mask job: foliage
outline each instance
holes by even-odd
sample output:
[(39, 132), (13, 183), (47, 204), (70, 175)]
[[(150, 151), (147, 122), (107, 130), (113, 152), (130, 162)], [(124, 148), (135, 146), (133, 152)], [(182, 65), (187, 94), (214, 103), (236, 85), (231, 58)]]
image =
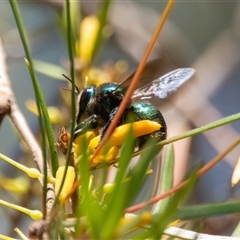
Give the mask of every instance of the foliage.
[[(44, 190), (43, 194), (44, 204), (43, 208), (47, 208), (47, 184), (56, 184), (55, 190), (56, 200), (48, 213), (47, 209), (42, 209), (44, 221), (30, 232), (31, 237), (35, 236), (37, 230), (47, 229), (49, 239), (131, 239), (159, 239), (164, 233), (165, 229), (174, 224), (180, 219), (185, 220), (223, 214), (239, 212), (239, 202), (227, 202), (219, 204), (211, 204), (199, 206), (182, 207), (181, 204), (193, 187), (197, 179), (205, 171), (197, 170), (190, 173), (186, 181), (180, 186), (173, 188), (174, 151), (172, 142), (199, 134), (209, 130), (240, 119), (240, 114), (221, 119), (215, 122), (159, 143), (149, 141), (143, 150), (134, 153), (135, 142), (134, 137), (148, 134), (136, 128), (136, 123), (124, 126), (120, 135), (115, 134), (121, 126), (115, 130), (111, 137), (111, 141), (105, 144), (103, 149), (96, 157), (93, 152), (99, 143), (99, 132), (88, 132), (79, 139), (73, 139), (75, 124), (74, 120), (69, 127), (69, 132), (62, 128), (56, 144), (47, 106), (37, 79), (23, 24), (15, 0), (10, 1), (26, 55), (26, 62), (33, 84), (36, 98), (41, 138), (41, 143), (44, 159), (44, 172), (36, 177), (43, 179)], [(75, 79), (78, 86), (84, 86), (86, 72), (90, 73), (94, 68), (92, 64), (104, 41), (104, 27), (106, 27), (108, 10), (111, 1), (105, 0), (96, 16), (88, 16), (80, 21), (80, 13), (76, 12), (76, 2), (66, 0), (65, 6), (63, 11), (62, 24), (65, 30), (69, 55), (70, 70), (72, 82), (71, 101), (71, 120), (75, 118), (76, 112)], [(164, 145), (167, 145), (166, 151), (163, 161), (161, 177), (154, 168), (153, 173), (158, 180), (160, 188), (156, 196), (150, 194), (144, 199), (145, 203), (138, 208), (132, 209), (145, 183), (150, 176), (150, 170), (156, 160), (155, 157)], [(56, 145), (60, 148), (66, 161), (63, 167), (56, 153)], [(240, 142), (238, 138), (233, 144), (229, 146), (217, 160), (218, 161)], [(117, 171), (112, 182), (108, 182), (108, 173), (115, 167)], [(145, 125), (145, 130), (153, 131), (153, 123), (140, 122), (141, 126)], [(75, 63), (76, 59), (81, 62), (80, 77), (76, 74)], [(133, 155), (139, 157), (135, 165), (132, 161)], [(80, 32), (90, 32), (87, 39)], [(102, 68), (99, 72), (101, 80), (101, 74), (107, 74)], [(49, 162), (51, 167), (51, 173), (48, 173), (47, 168)], [(42, 63), (38, 63), (37, 67), (41, 69)], [(121, 137), (121, 141), (114, 145), (113, 142), (118, 141)], [(42, 218), (41, 213), (36, 219)], [(151, 204), (156, 204), (151, 210)], [(84, 29), (78, 32), (79, 27)], [(51, 69), (52, 65), (46, 65)], [(23, 210), (26, 214), (29, 210)], [(25, 173), (30, 171), (26, 168)], [(129, 214), (134, 211), (138, 213)]]

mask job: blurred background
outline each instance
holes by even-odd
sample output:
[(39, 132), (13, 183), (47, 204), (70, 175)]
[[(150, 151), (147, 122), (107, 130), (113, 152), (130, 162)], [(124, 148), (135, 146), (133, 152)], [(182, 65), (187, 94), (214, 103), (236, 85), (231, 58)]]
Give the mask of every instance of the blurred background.
[[(236, 1), (177, 1), (150, 58), (163, 57), (178, 67), (193, 67), (196, 71), (196, 76), (184, 87), (171, 96), (169, 100), (162, 103), (161, 110), (167, 121), (169, 136), (174, 136), (187, 130), (204, 125), (218, 119), (238, 112), (240, 77), (240, 4)], [(111, 37), (104, 45), (95, 62), (97, 67), (107, 61), (127, 60), (131, 70), (135, 69), (145, 50), (158, 21), (159, 17), (167, 2), (147, 1), (139, 1), (113, 1), (110, 9), (108, 22), (111, 29)], [(18, 0), (19, 6), (28, 37), (34, 59), (52, 63), (67, 68), (67, 55), (66, 40), (59, 25), (59, 17), (62, 7), (62, 1), (34, 1), (28, 2)], [(17, 101), (33, 132), (38, 136), (38, 124), (37, 117), (26, 109), (25, 102), (29, 99), (35, 99), (29, 74), (24, 61), (25, 56), (9, 3), (5, 1), (0, 1), (0, 34), (7, 57), (7, 65), (13, 88)], [(178, 142), (175, 146), (176, 154), (175, 183), (179, 182), (190, 167), (197, 163), (206, 163), (223, 150), (233, 141), (240, 131), (238, 122), (219, 128), (189, 139)], [(225, 159), (199, 180), (192, 198), (193, 203), (217, 202), (240, 197), (239, 187), (231, 188), (231, 175), (239, 154), (239, 147)], [(24, 147), (19, 141), (18, 135), (12, 127), (9, 119), (5, 118), (1, 126), (0, 135), (0, 152), (14, 159), (24, 162), (21, 158)], [(16, 226), (22, 229), (26, 229), (31, 221), (27, 216), (23, 222), (20, 215), (1, 207), (0, 212), (0, 234), (11, 234)], [(55, 80), (38, 73), (38, 78), (48, 105), (59, 105), (61, 88), (67, 84), (63, 81)], [(231, 234), (238, 220), (235, 216), (225, 216), (224, 217), (205, 220), (203, 228), (205, 232), (226, 235)], [(82, 1), (81, 6), (82, 16), (95, 13), (101, 1)], [(5, 177), (25, 176), (6, 164), (0, 161), (0, 168)], [(28, 203), (27, 195), (21, 203), (31, 208), (39, 208), (39, 199), (32, 203)], [(4, 190), (0, 190), (0, 197), (4, 195)], [(40, 187), (38, 183), (32, 183), (36, 184), (36, 188)], [(11, 214), (11, 221), (7, 218)], [(15, 197), (13, 193), (9, 198)], [(65, 94), (70, 94), (66, 90)]]

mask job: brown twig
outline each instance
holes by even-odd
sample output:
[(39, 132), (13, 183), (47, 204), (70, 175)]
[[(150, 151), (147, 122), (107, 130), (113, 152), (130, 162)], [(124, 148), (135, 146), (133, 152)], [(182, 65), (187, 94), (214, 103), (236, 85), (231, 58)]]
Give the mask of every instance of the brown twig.
[[(18, 131), (29, 148), (33, 155), (33, 158), (42, 174), (43, 172), (43, 158), (41, 149), (39, 145), (29, 127), (26, 121), (24, 116), (20, 110), (17, 103), (13, 92), (11, 86), (11, 82), (8, 73), (6, 65), (5, 53), (2, 45), (1, 38), (0, 40), (0, 124), (5, 116), (9, 116), (12, 122)], [(48, 189), (47, 196), (48, 201), (47, 204), (47, 211), (50, 211), (52, 207), (54, 199), (54, 188), (52, 184), (48, 184), (47, 189)], [(51, 174), (48, 165), (47, 167), (49, 176)], [(42, 185), (42, 180), (39, 180), (41, 183)]]
[[(162, 199), (168, 196), (169, 196), (183, 188), (189, 181), (190, 180), (185, 180), (171, 189), (165, 192), (164, 193), (154, 197), (148, 201), (136, 205), (128, 208), (125, 212), (130, 213), (137, 211), (151, 204), (155, 204), (156, 203)], [(222, 152), (219, 154), (208, 163), (204, 166), (198, 171), (197, 170), (196, 177), (198, 178), (204, 174), (212, 168), (219, 162), (229, 153), (238, 145), (240, 144), (240, 137), (238, 137), (238, 138)]]

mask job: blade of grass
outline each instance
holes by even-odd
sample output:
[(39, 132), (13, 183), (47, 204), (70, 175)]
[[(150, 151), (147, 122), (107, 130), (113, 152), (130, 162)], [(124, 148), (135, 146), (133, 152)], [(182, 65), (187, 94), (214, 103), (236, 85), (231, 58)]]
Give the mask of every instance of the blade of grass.
[[(71, 24), (71, 35), (72, 33), (71, 42), (72, 40), (71, 45), (74, 46), (75, 46), (75, 42), (79, 40), (79, 29), (81, 21), (81, 16), (80, 5), (79, 1), (69, 1), (68, 4), (65, 0), (63, 8), (61, 21), (64, 32), (66, 33), (67, 41), (69, 41), (68, 36), (69, 31), (69, 27)], [(74, 52), (74, 47), (73, 50)], [(69, 24), (70, 21), (70, 25)]]
[(176, 219), (176, 214), (177, 208), (181, 200), (186, 197), (196, 182), (197, 177), (196, 172), (195, 172), (184, 187), (173, 196), (170, 200), (167, 207), (162, 211), (160, 211), (160, 214), (153, 214), (152, 221), (152, 225), (150, 228), (151, 236), (154, 236), (155, 239), (161, 239), (161, 237), (164, 231), (169, 224), (174, 220), (178, 219), (177, 217)]
[(70, 139), (67, 151), (66, 158), (65, 170), (63, 176), (61, 184), (59, 188), (59, 192), (57, 194), (54, 205), (56, 205), (58, 201), (58, 198), (60, 194), (64, 184), (65, 179), (67, 174), (67, 170), (70, 163), (71, 157), (73, 139), (74, 135), (75, 123), (75, 113), (76, 109), (75, 94), (75, 77), (74, 58), (74, 51), (72, 43), (73, 40), (71, 22), (70, 1), (66, 0), (65, 5), (66, 3), (66, 11), (67, 31), (67, 35), (68, 51), (70, 63), (70, 70), (72, 83), (71, 100), (71, 106), (72, 106), (71, 110), (71, 114), (72, 120), (70, 132)]
[[(186, 132), (182, 134), (178, 135), (174, 137), (169, 138), (160, 142), (155, 145), (160, 148), (165, 145), (171, 143), (181, 140), (185, 138), (194, 136), (210, 130), (227, 124), (240, 120), (240, 113), (236, 113), (236, 114), (231, 115), (216, 121), (210, 123), (200, 127)], [(136, 152), (131, 156), (134, 157), (139, 155), (142, 154), (143, 151), (146, 151), (146, 149), (143, 149), (143, 150)]]
[[(22, 20), (20, 14), (17, 4), (15, 0), (9, 0), (19, 33), (24, 49), (27, 58), (28, 64), (27, 62), (28, 68), (30, 73), (33, 86), (39, 114), (39, 122), (40, 132), (42, 137), (42, 141), (43, 161), (45, 162), (38, 164), (41, 166), (43, 165), (44, 182), (43, 191), (43, 209), (44, 217), (46, 217), (47, 212), (45, 211), (49, 211), (52, 209), (46, 209), (53, 206), (51, 204), (47, 206), (47, 182), (48, 168), (46, 155), (46, 151), (45, 130), (47, 136), (50, 149), (50, 155), (52, 171), (54, 178), (58, 167), (58, 160), (56, 152), (56, 148), (54, 144), (54, 137), (52, 128), (47, 109), (46, 103), (41, 89), (37, 79), (34, 71), (32, 58), (31, 53), (28, 46), (29, 46), (26, 35)], [(42, 112), (42, 117), (41, 115)]]
[(239, 213), (240, 211), (240, 206), (239, 201), (230, 201), (232, 202), (215, 203), (211, 204), (195, 205), (186, 207), (182, 207), (178, 209), (174, 217), (184, 220), (199, 218), (217, 216), (227, 214), (235, 213)]
[(115, 179), (115, 183), (114, 188), (111, 194), (109, 194), (108, 198), (108, 202), (104, 203), (108, 206), (104, 213), (102, 227), (101, 235), (100, 239), (112, 239), (116, 226), (123, 214), (123, 212), (126, 206), (126, 187), (124, 183), (124, 179), (126, 175), (127, 169), (129, 165), (131, 158), (132, 153), (134, 149), (135, 142), (133, 141), (132, 134), (132, 130), (130, 130), (128, 135), (126, 138), (127, 140), (125, 145), (122, 150), (121, 158), (120, 158), (118, 171), (117, 175)]
[[(173, 184), (174, 170), (174, 149), (172, 144), (171, 144), (167, 146), (164, 160), (163, 165), (161, 177), (160, 192), (159, 191), (160, 194), (172, 188)], [(170, 197), (168, 197), (158, 202), (155, 207), (153, 211), (153, 214), (157, 214), (162, 215), (160, 214), (167, 210), (166, 209), (170, 201)]]
[(109, 8), (111, 3), (111, 0), (105, 0), (102, 4), (98, 14), (97, 13), (100, 24), (99, 29), (97, 35), (96, 41), (95, 41), (92, 57), (93, 61), (94, 60), (102, 44), (103, 40), (103, 30), (106, 25), (107, 21), (107, 17)]
[[(87, 152), (88, 151), (83, 151), (82, 154), (78, 167), (77, 171), (79, 175), (80, 176), (78, 176), (81, 182), (81, 190), (80, 188), (81, 199), (79, 199), (77, 211), (78, 220), (77, 220), (75, 228), (76, 229), (77, 237), (81, 235), (80, 230), (78, 226), (80, 220), (80, 216), (86, 214), (87, 219), (89, 222), (89, 228), (90, 234), (93, 239), (97, 239), (98, 237), (98, 226), (96, 223), (97, 218), (96, 217), (97, 212), (99, 217), (101, 215), (100, 214), (97, 208), (91, 198), (91, 195), (89, 187), (90, 174), (89, 167), (89, 156)], [(87, 149), (87, 142), (85, 138), (82, 138), (82, 143), (81, 141), (82, 149)]]
[[(48, 176), (47, 169), (47, 160), (46, 145), (47, 147), (46, 139), (46, 135), (44, 131), (44, 119), (43, 115), (41, 111), (41, 105), (40, 101), (36, 101), (37, 102), (37, 106), (39, 113), (39, 123), (41, 135), (42, 144), (42, 149), (44, 162), (43, 165), (43, 173), (44, 177), (43, 182), (43, 201), (44, 217), (46, 216), (46, 209), (44, 206), (46, 206), (47, 198), (47, 174)], [(29, 63), (26, 58), (25, 61), (32, 79), (34, 78), (33, 73), (34, 75), (34, 72), (32, 68), (30, 67)], [(35, 99), (37, 100), (37, 98)]]
[(189, 137), (194, 136), (196, 135), (204, 132), (221, 126), (224, 125), (228, 124), (232, 122), (240, 120), (240, 113), (236, 113), (238, 114), (231, 115), (227, 117), (221, 119), (213, 122), (204, 126), (194, 129), (185, 133), (169, 139), (165, 140), (158, 144), (159, 147), (166, 144)]
[(149, 146), (147, 151), (143, 154), (141, 156), (137, 163), (132, 170), (128, 173), (128, 178), (129, 176), (130, 180), (126, 185), (127, 192), (126, 193), (126, 202), (128, 206), (130, 205), (137, 196), (143, 185), (144, 181), (146, 177), (146, 173), (149, 167), (150, 162), (155, 158), (158, 152), (155, 146), (155, 141), (151, 141), (153, 140), (151, 138), (147, 145)]
[[(33, 62), (32, 58), (31, 53), (28, 46), (29, 46), (26, 35), (22, 20), (20, 16), (20, 15), (17, 4), (15, 0), (10, 0), (10, 3), (13, 13), (19, 32), (23, 45), (26, 56), (29, 63), (29, 68), (34, 89), (37, 104), (39, 113), (42, 113), (43, 117), (49, 144), (51, 157), (53, 176), (55, 176), (57, 168), (58, 168), (58, 160), (56, 152), (56, 148), (54, 144), (55, 141), (53, 132), (49, 117), (45, 100), (41, 89), (35, 74), (33, 66)], [(45, 130), (41, 129), (42, 130), (41, 134), (44, 135), (44, 131)]]
[[(150, 163), (156, 156), (158, 152), (156, 148), (155, 149), (154, 141), (149, 141), (148, 143), (149, 147), (148, 151), (143, 154), (135, 165), (132, 170), (129, 171), (127, 176), (126, 179), (130, 179), (129, 181), (123, 184), (123, 186), (126, 190), (125, 194), (125, 198), (126, 198), (125, 202), (126, 207), (129, 206), (138, 195), (141, 190), (142, 186), (143, 188), (144, 181), (146, 178), (146, 173)], [(134, 226), (137, 227), (138, 222), (143, 218), (141, 216), (137, 216), (135, 220), (130, 224), (128, 224), (117, 229), (118, 234), (129, 232), (133, 230)]]
[(75, 87), (75, 75), (74, 56), (74, 49), (72, 43), (73, 38), (72, 35), (71, 18), (70, 5), (70, 1), (68, 0), (66, 0), (66, 4), (67, 24), (67, 36), (68, 50), (70, 65), (70, 70), (72, 83), (71, 100), (72, 111), (71, 113), (72, 121), (70, 135), (70, 143), (68, 148), (67, 157), (67, 161), (69, 164), (71, 152), (73, 139), (74, 135), (75, 124), (76, 106)]

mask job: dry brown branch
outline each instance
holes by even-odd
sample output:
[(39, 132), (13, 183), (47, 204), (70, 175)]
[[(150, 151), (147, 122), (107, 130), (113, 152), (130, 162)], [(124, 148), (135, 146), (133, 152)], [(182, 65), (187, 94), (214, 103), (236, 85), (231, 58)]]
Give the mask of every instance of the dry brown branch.
[[(5, 58), (5, 54), (2, 43), (0, 38), (0, 124), (5, 116), (9, 116), (12, 122), (18, 131), (29, 148), (33, 155), (33, 158), (42, 174), (43, 172), (43, 158), (41, 149), (39, 145), (29, 127), (23, 115), (18, 106), (13, 92), (11, 86), (11, 82), (8, 73)], [(54, 200), (54, 188), (52, 184), (48, 184), (48, 188), (47, 197), (48, 200), (47, 205), (47, 210), (50, 211)], [(48, 170), (48, 174), (50, 174), (49, 166), (47, 166)], [(42, 180), (40, 180), (40, 181), (42, 185)]]

